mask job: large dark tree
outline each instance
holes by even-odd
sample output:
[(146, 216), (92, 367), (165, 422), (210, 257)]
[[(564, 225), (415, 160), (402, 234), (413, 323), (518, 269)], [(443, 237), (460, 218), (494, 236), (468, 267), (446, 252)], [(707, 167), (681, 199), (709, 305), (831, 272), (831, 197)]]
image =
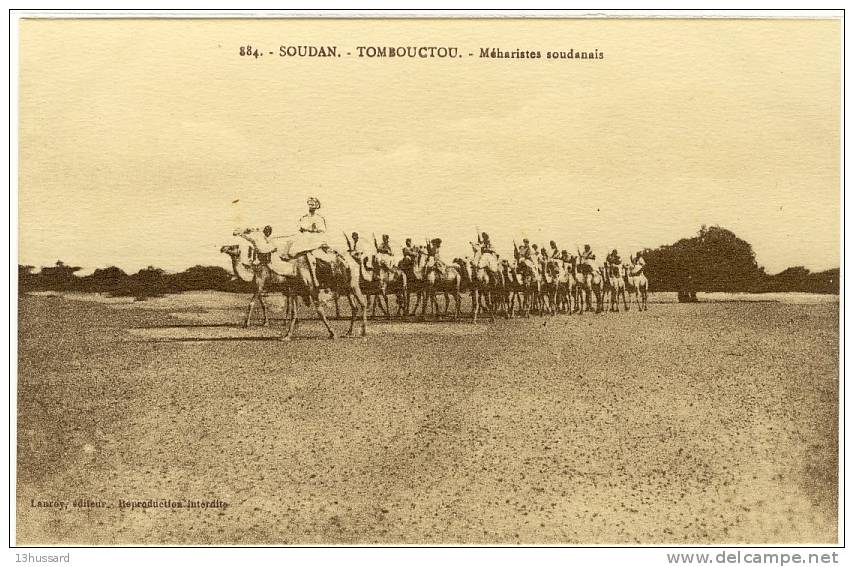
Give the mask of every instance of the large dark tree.
[(128, 276), (124, 271), (114, 265), (106, 268), (97, 268), (90, 277), (84, 278), (87, 282), (86, 287), (93, 291), (106, 292), (112, 292), (118, 289), (126, 283)]
[(651, 289), (661, 291), (677, 291), (690, 287), (700, 291), (753, 291), (764, 278), (764, 270), (758, 266), (751, 245), (728, 230), (717, 226), (709, 227), (703, 226), (695, 237), (680, 240), (673, 244), (646, 251), (645, 256)]
[(223, 268), (215, 266), (205, 266), (197, 265), (173, 276), (174, 283), (180, 290), (197, 290), (228, 289), (232, 278), (231, 273)]

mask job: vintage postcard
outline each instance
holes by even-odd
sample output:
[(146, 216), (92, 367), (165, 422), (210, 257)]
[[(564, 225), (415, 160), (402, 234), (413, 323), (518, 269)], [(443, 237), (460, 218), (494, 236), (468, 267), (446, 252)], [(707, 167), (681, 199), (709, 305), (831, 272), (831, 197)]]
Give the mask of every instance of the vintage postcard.
[(17, 246), (17, 348), (14, 542), (19, 546), (210, 545), (840, 545), (840, 326), (842, 14), (820, 12), (760, 17), (514, 17), (460, 16), (172, 17), (23, 14), (15, 25)]

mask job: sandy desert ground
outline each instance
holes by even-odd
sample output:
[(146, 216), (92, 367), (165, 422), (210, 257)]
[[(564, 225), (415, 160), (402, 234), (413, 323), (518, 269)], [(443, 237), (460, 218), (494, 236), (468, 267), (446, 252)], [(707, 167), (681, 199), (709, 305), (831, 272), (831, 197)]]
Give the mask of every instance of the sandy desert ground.
[[(706, 297), (715, 300), (687, 306), (658, 295), (648, 311), (580, 317), (563, 315), (473, 325), (469, 322), (371, 324), (367, 339), (326, 340), (317, 322), (306, 323), (293, 343), (278, 342), (279, 328), (239, 328), (247, 296), (198, 292), (139, 302), (90, 296), (25, 296), (19, 302), (17, 426), (17, 544), (269, 544), (474, 543), (478, 544), (829, 543), (837, 541), (839, 303), (836, 297), (797, 296)], [(150, 501), (170, 507), (122, 506)]]

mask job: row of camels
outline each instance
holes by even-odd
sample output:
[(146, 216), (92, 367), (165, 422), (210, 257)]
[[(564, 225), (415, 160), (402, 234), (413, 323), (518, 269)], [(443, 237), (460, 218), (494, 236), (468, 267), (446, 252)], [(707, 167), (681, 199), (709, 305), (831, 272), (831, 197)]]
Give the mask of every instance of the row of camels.
[[(305, 304), (314, 308), (331, 338), (337, 337), (325, 313), (324, 304), (332, 297), (337, 314), (339, 297), (344, 296), (349, 300), (351, 311), (347, 336), (352, 336), (358, 321), (360, 336), (365, 336), (368, 310), (376, 316), (378, 308), (387, 318), (393, 317), (388, 296), (395, 296), (397, 310), (395, 315), (404, 319), (417, 314), (420, 305), (422, 319), (427, 319), (428, 308), (433, 319), (449, 316), (450, 304), (454, 302), (453, 320), (461, 317), (461, 298), (464, 293), (471, 293), (473, 323), (483, 314), (494, 321), (497, 314), (507, 317), (568, 313), (605, 312), (607, 302), (609, 311), (619, 311), (619, 300), (628, 311), (631, 297), (639, 310), (647, 310), (648, 282), (645, 273), (633, 274), (630, 265), (615, 266), (606, 264), (592, 270), (581, 264), (576, 257), (510, 261), (495, 254), (484, 254), (473, 244), (473, 257), (455, 259), (450, 264), (438, 266), (425, 245), (417, 247), (414, 259), (405, 258), (396, 263), (390, 255), (376, 254), (355, 259), (348, 253), (331, 252), (332, 261), (318, 261), (312, 253), (301, 254), (287, 261), (259, 262), (254, 248), (234, 244), (222, 247), (221, 251), (230, 257), (234, 276), (253, 285), (255, 289), (247, 309), (244, 326), (250, 326), (255, 305), (260, 304), (264, 326), (269, 324), (264, 294), (268, 292), (281, 292), (285, 299), (285, 331), (282, 340), (290, 340), (298, 326), (297, 301), (301, 297)], [(240, 234), (252, 242), (254, 231), (248, 230)], [(444, 308), (440, 309), (438, 299), (440, 295), (444, 298)]]

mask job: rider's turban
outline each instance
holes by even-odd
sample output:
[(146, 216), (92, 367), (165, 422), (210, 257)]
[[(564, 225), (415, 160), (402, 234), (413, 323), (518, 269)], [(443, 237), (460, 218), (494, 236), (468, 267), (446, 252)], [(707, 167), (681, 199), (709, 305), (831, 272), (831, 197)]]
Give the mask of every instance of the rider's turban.
[(315, 197), (309, 197), (307, 201), (308, 206), (311, 207), (318, 209), (322, 206), (319, 200)]

